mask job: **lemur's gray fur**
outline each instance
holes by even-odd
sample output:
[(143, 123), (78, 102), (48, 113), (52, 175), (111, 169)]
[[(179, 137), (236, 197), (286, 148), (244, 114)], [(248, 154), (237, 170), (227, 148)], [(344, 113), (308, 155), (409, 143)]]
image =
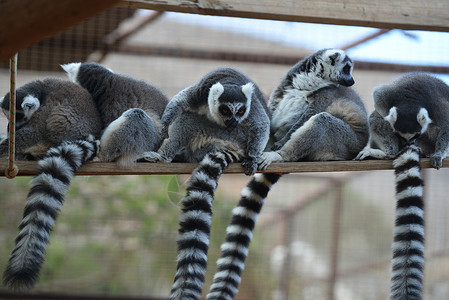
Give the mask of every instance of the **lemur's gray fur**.
[[(353, 90), (339, 85), (351, 86), (354, 82), (351, 74), (352, 62), (342, 50), (320, 50), (301, 61), (290, 70), (270, 97), (269, 105), (272, 115), (270, 148), (281, 148), (274, 152), (264, 152), (261, 157), (260, 165), (264, 170), (272, 161), (283, 160), (287, 161), (306, 160), (351, 159), (366, 145), (368, 138), (368, 116), (363, 103)], [(270, 189), (279, 179), (282, 174), (270, 173), (261, 173), (255, 175), (241, 193), (241, 198), (238, 205), (233, 211), (232, 220), (226, 231), (226, 240), (221, 247), (222, 251), (217, 263), (217, 271), (206, 299), (211, 300), (233, 299), (238, 290), (250, 243), (257, 218)]]
[(69, 187), (71, 179), (75, 176), (76, 171), (86, 162), (92, 159), (97, 152), (97, 143), (91, 135), (85, 140), (65, 141), (59, 146), (50, 148), (43, 159), (39, 160), (37, 174), (30, 182), (30, 190), (27, 197), (22, 220), (19, 226), (19, 232), (15, 241), (15, 245), (7, 264), (3, 277), (4, 285), (12, 289), (19, 290), (32, 288), (39, 278), (40, 270), (44, 262), (46, 249), (50, 239), (50, 234), (55, 224), (56, 219), (64, 201), (65, 195)]
[(354, 90), (350, 88), (355, 82), (352, 76), (353, 62), (342, 50), (324, 49), (316, 52), (297, 63), (288, 72), (271, 95), (268, 104), (272, 114), (271, 129), (271, 140), (269, 144), (274, 151), (263, 153), (260, 162), (261, 169), (266, 169), (273, 161), (333, 160), (342, 160), (353, 159), (367, 143), (369, 134), (368, 129), (368, 116), (363, 102)]
[(200, 296), (207, 264), (207, 254), (212, 213), (213, 196), (220, 176), (229, 163), (241, 161), (248, 175), (256, 172), (258, 159), (268, 141), (269, 131), (269, 120), (265, 98), (257, 86), (244, 74), (234, 68), (219, 68), (210, 72), (193, 85), (181, 91), (169, 102), (162, 118), (166, 138), (157, 152), (148, 152), (147, 159), (151, 161), (162, 161), (169, 162), (175, 159), (192, 162), (199, 162), (198, 166), (193, 172), (188, 184), (186, 197), (181, 201), (183, 205), (179, 221), (180, 226), (178, 238), (178, 259), (177, 269), (169, 300), (197, 300)]
[(375, 110), (371, 113), (369, 120), (370, 124), (370, 147), (360, 152), (356, 159), (363, 159), (367, 157), (372, 157), (382, 159), (392, 159), (407, 143), (414, 142), (421, 149), (424, 156), (430, 157), (432, 166), (437, 169), (442, 166), (442, 160), (447, 157), (449, 149), (449, 86), (442, 81), (432, 75), (420, 72), (405, 73), (391, 83), (378, 86), (373, 91), (373, 97)]
[(160, 161), (171, 162), (177, 155), (180, 160), (191, 162), (197, 162), (203, 159), (206, 154), (226, 149), (235, 151), (239, 150), (242, 154), (241, 161), (246, 174), (253, 174), (257, 169), (257, 161), (267, 142), (269, 134), (269, 120), (265, 98), (257, 86), (244, 74), (234, 68), (219, 68), (210, 72), (196, 83), (180, 92), (169, 102), (162, 118), (165, 139), (157, 153), (148, 153), (147, 159), (151, 161)]
[(102, 161), (116, 161), (119, 166), (129, 166), (142, 157), (144, 152), (157, 150), (160, 145), (161, 139), (160, 133), (161, 129), (160, 119), (168, 102), (168, 98), (158, 89), (142, 80), (138, 80), (124, 75), (117, 74), (102, 65), (95, 63), (71, 63), (62, 66), (72, 81), (80, 85), (89, 91), (98, 107), (105, 130), (101, 138), (99, 151), (97, 158)]
[[(64, 141), (71, 141), (81, 139), (85, 139), (90, 135), (99, 138), (102, 127), (98, 111), (89, 93), (84, 89), (70, 81), (53, 78), (32, 81), (16, 89), (16, 118), (15, 151), (18, 159), (37, 159), (42, 158), (50, 147), (58, 146)], [(10, 92), (0, 99), (0, 105), (5, 115), (9, 119)], [(9, 139), (4, 139), (0, 145), (0, 156), (7, 155)]]

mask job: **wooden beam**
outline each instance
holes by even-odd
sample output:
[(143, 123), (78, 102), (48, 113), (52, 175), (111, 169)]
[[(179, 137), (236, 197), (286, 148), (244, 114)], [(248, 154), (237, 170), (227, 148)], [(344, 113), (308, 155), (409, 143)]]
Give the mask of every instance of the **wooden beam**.
[(120, 0), (60, 0), (56, 1), (52, 0), (5, 0), (0, 2), (0, 61), (4, 61), (22, 49), (36, 42), (62, 31), (95, 15), (108, 8), (115, 6)]
[[(373, 170), (388, 170), (393, 169), (391, 160), (367, 160), (363, 161), (333, 161), (311, 162), (293, 162), (273, 163), (264, 173), (299, 173), (322, 172), (368, 171)], [(141, 162), (130, 168), (118, 168), (115, 163), (105, 162), (89, 162), (82, 166), (76, 174), (81, 176), (88, 175), (159, 175), (182, 174), (190, 174), (197, 165), (194, 163), (151, 163)], [(18, 176), (33, 176), (37, 174), (37, 161), (16, 161), (19, 171)], [(226, 174), (244, 174), (243, 169), (241, 165), (237, 163), (233, 163), (223, 172)], [(427, 157), (421, 160), (421, 168), (431, 168), (430, 161)], [(0, 170), (4, 170), (7, 166), (7, 160), (0, 161)], [(449, 167), (449, 160), (443, 160), (443, 168)], [(0, 176), (4, 176), (1, 171)]]
[(312, 1), (308, 0), (290, 0), (286, 1), (270, 0), (224, 0), (220, 1), (214, 0), (131, 0), (119, 2), (119, 6), (123, 7), (153, 9), (154, 10), (225, 16), (266, 19), (292, 21), (318, 23), (361, 26), (391, 29), (449, 31), (449, 17), (447, 5), (447, 0), (399, 0), (395, 1), (385, 0), (345, 0), (341, 1), (327, 0)]

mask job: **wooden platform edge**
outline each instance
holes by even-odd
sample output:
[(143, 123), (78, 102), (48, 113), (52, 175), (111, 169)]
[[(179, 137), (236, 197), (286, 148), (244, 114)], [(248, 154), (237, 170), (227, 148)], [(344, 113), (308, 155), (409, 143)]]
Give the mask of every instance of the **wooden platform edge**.
[[(115, 163), (107, 162), (89, 162), (82, 166), (76, 175), (80, 176), (103, 175), (159, 175), (190, 174), (198, 164), (192, 163), (152, 163), (140, 162), (129, 168), (118, 168)], [(263, 173), (299, 173), (322, 172), (335, 172), (385, 170), (389, 170), (393, 169), (391, 160), (366, 160), (364, 161), (331, 161), (309, 162), (290, 162), (274, 163)], [(37, 174), (37, 161), (17, 161), (16, 164), (19, 168), (19, 172), (17, 176), (33, 176)], [(232, 163), (224, 172), (224, 174), (244, 174), (243, 169), (241, 165), (237, 163)], [(5, 177), (4, 172), (8, 165), (6, 161), (0, 161), (0, 177)], [(432, 168), (428, 158), (421, 159), (421, 168)], [(449, 160), (443, 160), (443, 168), (449, 167)]]
[(368, 1), (353, 1), (349, 3), (330, 0), (315, 1), (301, 0), (294, 1), (254, 0), (241, 1), (237, 0), (227, 0), (217, 1), (207, 0), (203, 1), (189, 0), (130, 0), (126, 1), (122, 0), (116, 5), (122, 7), (199, 14), (263, 19), (344, 25), (373, 27), (391, 29), (449, 31), (449, 24), (446, 10), (447, 4), (445, 0), (414, 1), (408, 0), (390, 1), (386, 0)]

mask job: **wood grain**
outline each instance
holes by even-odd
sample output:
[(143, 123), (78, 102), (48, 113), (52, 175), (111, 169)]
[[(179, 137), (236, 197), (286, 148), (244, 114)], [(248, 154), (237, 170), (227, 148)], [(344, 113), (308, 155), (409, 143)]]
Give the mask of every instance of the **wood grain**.
[(56, 1), (52, 0), (4, 0), (0, 2), (0, 61), (4, 61), (22, 49), (32, 44), (57, 33), (89, 18), (108, 8), (112, 7), (117, 4), (120, 0), (60, 0)]
[(393, 29), (449, 31), (449, 17), (446, 0), (419, 0), (415, 1), (409, 0), (400, 0), (396, 1), (382, 0), (373, 1), (369, 0), (348, 0), (344, 1), (324, 0), (317, 1), (301, 0), (280, 1), (276, 0), (199, 0), (133, 0), (129, 1), (121, 1), (118, 5), (123, 7), (153, 9), (153, 10), (183, 12), (188, 13), (225, 16), (306, 22), (345, 25), (351, 25)]
[[(292, 162), (274, 163), (264, 172), (269, 173), (299, 173), (322, 172), (338, 172), (357, 171), (388, 170), (392, 169), (392, 160), (368, 160), (364, 161), (333, 161), (311, 162)], [(118, 168), (115, 163), (103, 162), (89, 162), (82, 166), (76, 174), (80, 176), (89, 175), (158, 175), (181, 174), (190, 174), (197, 165), (193, 163), (149, 163), (141, 162), (130, 168)], [(33, 176), (37, 174), (37, 161), (16, 161), (19, 171), (18, 176)], [(226, 174), (243, 174), (243, 169), (241, 165), (237, 163), (233, 163), (223, 172)], [(421, 168), (431, 168), (429, 159), (426, 158), (421, 161)], [(5, 170), (7, 167), (7, 160), (0, 161), (0, 170)], [(449, 160), (443, 160), (443, 168), (449, 167)], [(4, 176), (4, 172), (0, 172), (0, 176)]]

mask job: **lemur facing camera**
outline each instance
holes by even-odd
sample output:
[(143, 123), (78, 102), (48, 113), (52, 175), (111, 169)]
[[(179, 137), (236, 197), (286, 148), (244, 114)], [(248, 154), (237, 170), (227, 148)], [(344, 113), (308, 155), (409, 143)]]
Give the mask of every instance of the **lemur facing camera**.
[(258, 160), (269, 138), (269, 119), (265, 98), (255, 83), (240, 71), (232, 68), (218, 68), (208, 73), (196, 83), (180, 92), (169, 102), (162, 118), (164, 128), (165, 138), (158, 152), (150, 152), (147, 156), (147, 160), (170, 162), (174, 159), (191, 162), (200, 162), (187, 184), (187, 194), (181, 201), (183, 207), (179, 220), (180, 226), (178, 240), (178, 265), (169, 299), (200, 299), (207, 263), (207, 255), (212, 214), (212, 202), (220, 175), (229, 163), (241, 161), (246, 174), (255, 174)]
[[(369, 135), (368, 124), (368, 116), (363, 101), (350, 87), (355, 83), (352, 76), (353, 62), (342, 50), (324, 49), (312, 54), (299, 62), (291, 68), (270, 96), (268, 105), (272, 116), (270, 141), (267, 148), (274, 151), (263, 153), (259, 162), (260, 168), (264, 170), (274, 161), (333, 160), (344, 160), (353, 159), (367, 144)], [(256, 220), (270, 189), (282, 175), (268, 172), (255, 175), (241, 193), (241, 198), (237, 206), (233, 211), (231, 222), (227, 229), (226, 240), (221, 247), (221, 255), (217, 263), (217, 271), (206, 299), (233, 299), (237, 292)]]
[(449, 149), (449, 86), (439, 79), (429, 74), (420, 72), (413, 72), (404, 74), (391, 83), (378, 86), (373, 91), (373, 97), (375, 110), (371, 113), (369, 120), (370, 124), (370, 147), (360, 152), (356, 159), (363, 159), (370, 157), (381, 159), (391, 159), (407, 144), (413, 142), (421, 149), (424, 156), (430, 157), (431, 165), (438, 170), (442, 165), (442, 160), (447, 157)]
[(244, 74), (234, 68), (219, 68), (210, 72), (195, 84), (179, 92), (168, 104), (162, 118), (164, 140), (157, 153), (148, 153), (147, 160), (152, 161), (158, 161), (171, 162), (177, 155), (181, 161), (198, 162), (202, 160), (206, 154), (222, 150), (239, 150), (241, 154), (241, 162), (245, 169), (246, 174), (254, 174), (257, 169), (257, 162), (267, 142), (269, 135), (269, 120), (267, 109), (266, 100), (259, 88)]

